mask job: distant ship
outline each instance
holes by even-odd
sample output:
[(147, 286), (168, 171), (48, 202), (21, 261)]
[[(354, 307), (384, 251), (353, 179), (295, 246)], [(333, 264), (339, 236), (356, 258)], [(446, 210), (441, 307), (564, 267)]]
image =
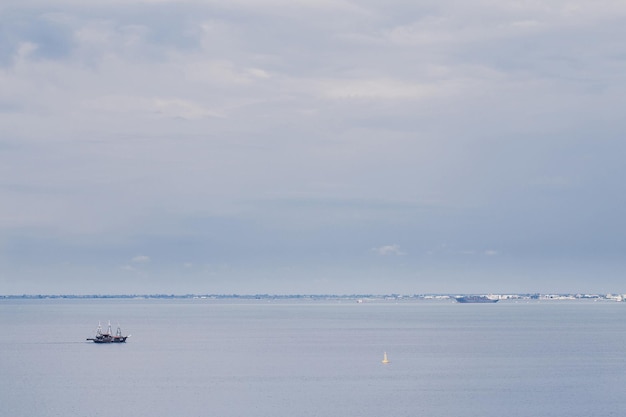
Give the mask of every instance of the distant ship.
[(385, 351), (384, 354), (382, 362), (384, 364), (388, 364), (391, 362), (388, 359), (387, 354)]
[(499, 301), (499, 299), (497, 298), (493, 298), (486, 296), (470, 295), (472, 296), (461, 296), (455, 297), (455, 300), (460, 303), (494, 303)]
[(110, 321), (109, 320), (107, 332), (103, 333), (102, 328), (100, 322), (97, 328), (95, 338), (87, 338), (86, 340), (95, 342), (96, 343), (125, 343), (127, 338), (131, 335), (126, 336), (122, 336), (121, 327), (118, 325), (115, 336), (112, 334)]

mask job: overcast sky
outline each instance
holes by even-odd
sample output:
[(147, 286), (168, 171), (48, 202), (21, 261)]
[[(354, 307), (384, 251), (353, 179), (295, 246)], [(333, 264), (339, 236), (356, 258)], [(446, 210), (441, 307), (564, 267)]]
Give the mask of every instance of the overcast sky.
[(626, 3), (620, 0), (581, 1), (431, 0), (381, 1), (303, 0), (155, 1), (4, 0), (0, 5), (0, 294), (43, 293), (351, 293), (626, 292), (626, 136)]

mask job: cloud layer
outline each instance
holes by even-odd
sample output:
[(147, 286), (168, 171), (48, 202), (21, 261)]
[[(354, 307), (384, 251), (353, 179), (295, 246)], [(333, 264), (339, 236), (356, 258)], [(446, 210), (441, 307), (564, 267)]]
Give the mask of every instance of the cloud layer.
[(384, 2), (268, 1), (200, 2), (141, 1), (84, 3), (60, 1), (3, 2), (0, 24), (0, 292), (340, 292), (515, 291), (619, 291), (626, 226), (619, 208), (624, 206), (623, 164), (626, 51), (624, 44), (626, 6), (620, 1), (491, 2)]

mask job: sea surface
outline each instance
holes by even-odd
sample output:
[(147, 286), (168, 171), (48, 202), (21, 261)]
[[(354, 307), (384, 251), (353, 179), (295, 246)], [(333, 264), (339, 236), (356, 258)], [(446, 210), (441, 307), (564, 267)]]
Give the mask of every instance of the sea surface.
[[(386, 300), (358, 302), (348, 300), (79, 299), (52, 299), (44, 300), (0, 300), (0, 417), (80, 416), (137, 416), (302, 417), (314, 416), (403, 417), (499, 417), (626, 416), (626, 303), (599, 301), (500, 302), (496, 304), (457, 304), (450, 301)], [(131, 336), (126, 344), (95, 344), (84, 339), (93, 336), (99, 320), (106, 326), (108, 320)], [(391, 364), (380, 363), (386, 351)]]

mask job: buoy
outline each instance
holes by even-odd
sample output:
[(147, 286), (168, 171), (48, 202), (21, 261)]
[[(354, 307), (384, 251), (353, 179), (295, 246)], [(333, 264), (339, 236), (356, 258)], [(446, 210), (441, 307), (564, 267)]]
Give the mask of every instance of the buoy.
[(385, 353), (384, 351), (384, 356), (382, 362), (383, 364), (387, 364), (391, 362), (388, 359), (386, 351)]

